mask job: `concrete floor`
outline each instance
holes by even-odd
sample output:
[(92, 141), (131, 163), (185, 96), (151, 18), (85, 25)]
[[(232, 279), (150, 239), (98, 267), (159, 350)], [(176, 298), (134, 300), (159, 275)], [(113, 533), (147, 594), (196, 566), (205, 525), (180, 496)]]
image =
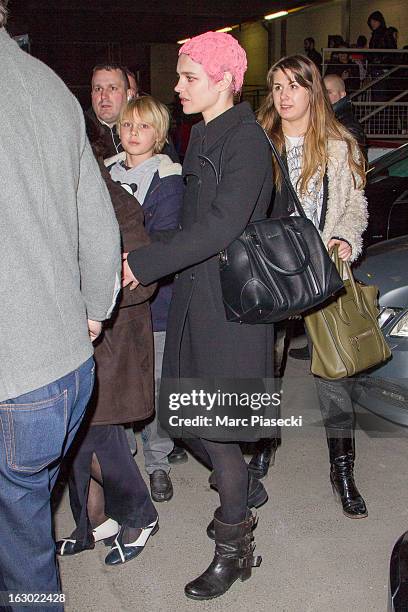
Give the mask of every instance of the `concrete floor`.
[[(160, 531), (152, 538), (141, 556), (118, 568), (110, 568), (103, 564), (108, 549), (100, 542), (94, 550), (60, 560), (63, 587), (68, 599), (67, 612), (122, 612), (139, 611), (189, 612), (193, 611), (270, 612), (386, 612), (387, 605), (389, 559), (394, 542), (408, 527), (408, 493), (406, 482), (408, 458), (406, 437), (396, 434), (374, 437), (361, 430), (356, 431), (357, 456), (356, 479), (369, 509), (368, 519), (352, 520), (345, 517), (334, 500), (328, 478), (327, 450), (323, 429), (314, 425), (319, 419), (312, 377), (308, 373), (308, 362), (289, 360), (285, 380), (282, 415), (303, 415), (302, 430), (288, 428), (282, 431), (282, 444), (278, 451), (275, 464), (264, 481), (270, 496), (269, 502), (258, 510), (259, 522), (256, 532), (257, 550), (263, 557), (261, 568), (254, 569), (252, 579), (244, 583), (237, 582), (222, 598), (207, 602), (194, 602), (184, 597), (183, 586), (205, 569), (212, 557), (213, 544), (206, 536), (205, 529), (217, 504), (217, 494), (207, 486), (208, 472), (191, 457), (187, 463), (174, 467), (171, 472), (175, 496), (169, 503), (157, 504), (160, 515)], [(71, 531), (73, 523), (66, 494), (56, 514), (56, 537), (67, 536)], [(142, 468), (140, 452), (137, 461)]]

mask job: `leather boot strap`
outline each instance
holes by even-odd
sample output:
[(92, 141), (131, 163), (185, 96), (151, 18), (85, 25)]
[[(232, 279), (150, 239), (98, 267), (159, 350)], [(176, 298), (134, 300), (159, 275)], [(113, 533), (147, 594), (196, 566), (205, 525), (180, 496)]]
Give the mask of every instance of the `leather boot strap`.
[(244, 569), (250, 567), (259, 567), (261, 564), (262, 560), (262, 556), (260, 555), (255, 556), (251, 555), (252, 556), (248, 556), (241, 558), (238, 559), (238, 566), (240, 569)]

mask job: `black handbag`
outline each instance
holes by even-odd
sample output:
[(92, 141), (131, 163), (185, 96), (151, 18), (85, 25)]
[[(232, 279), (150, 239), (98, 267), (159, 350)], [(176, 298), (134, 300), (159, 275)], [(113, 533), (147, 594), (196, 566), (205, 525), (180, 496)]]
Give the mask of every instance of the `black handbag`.
[(343, 287), (343, 282), (314, 225), (306, 216), (292, 185), (285, 166), (274, 144), (265, 132), (267, 138), (279, 165), (291, 197), (300, 216), (293, 216), (276, 219), (266, 219), (249, 223), (241, 236), (233, 241), (219, 256), (220, 277), (223, 299), (227, 321), (251, 324), (261, 324), (277, 322), (302, 313), (323, 303)]

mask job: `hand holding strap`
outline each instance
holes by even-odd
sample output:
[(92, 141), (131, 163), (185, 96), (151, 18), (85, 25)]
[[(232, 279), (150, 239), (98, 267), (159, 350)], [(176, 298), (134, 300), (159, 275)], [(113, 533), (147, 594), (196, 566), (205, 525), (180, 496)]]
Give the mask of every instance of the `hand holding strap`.
[[(351, 287), (353, 292), (355, 302), (359, 311), (362, 316), (365, 316), (365, 310), (363, 305), (361, 301), (361, 295), (357, 288), (355, 279), (350, 266), (349, 262), (341, 260), (338, 253), (338, 243), (330, 250), (330, 255), (334, 261), (336, 267), (338, 271), (341, 278), (343, 278), (343, 270), (346, 269), (346, 274), (350, 282)], [(341, 300), (339, 300), (340, 306), (341, 304)]]

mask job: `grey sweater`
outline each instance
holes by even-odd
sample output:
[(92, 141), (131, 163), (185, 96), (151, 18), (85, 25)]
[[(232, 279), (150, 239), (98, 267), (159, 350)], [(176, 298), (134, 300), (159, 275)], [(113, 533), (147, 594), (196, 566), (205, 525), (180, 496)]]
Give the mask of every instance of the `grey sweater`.
[(75, 369), (94, 353), (88, 335), (87, 318), (103, 321), (109, 314), (117, 291), (120, 271), (120, 244), (119, 231), (109, 196), (86, 136), (82, 111), (77, 101), (58, 77), (46, 66), (21, 50), (4, 29), (0, 28), (0, 326), (0, 402), (44, 386)]

